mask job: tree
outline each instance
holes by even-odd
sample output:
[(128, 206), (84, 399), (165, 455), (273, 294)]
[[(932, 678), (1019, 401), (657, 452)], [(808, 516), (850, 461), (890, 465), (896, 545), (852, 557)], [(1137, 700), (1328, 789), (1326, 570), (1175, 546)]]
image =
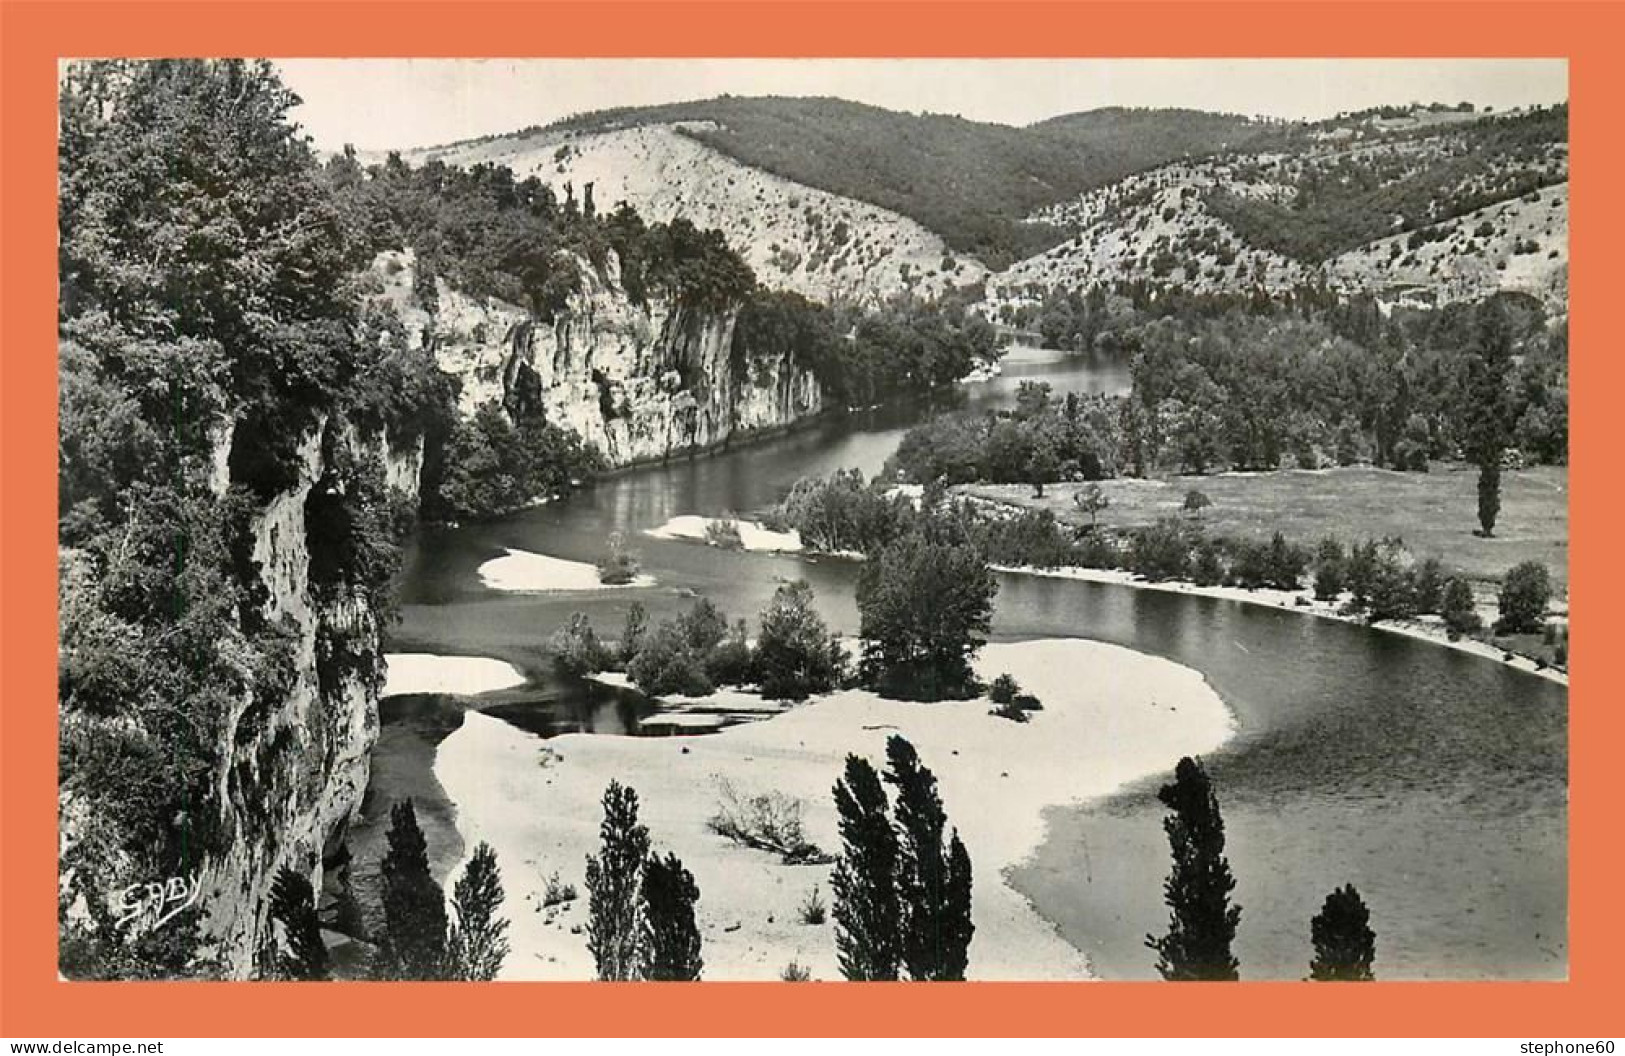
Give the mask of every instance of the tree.
[(647, 613), (641, 602), (633, 601), (628, 607), (618, 648), (619, 658), (623, 666), (628, 666), (636, 656), (642, 644), (647, 628)]
[(1089, 516), (1091, 529), (1096, 527), (1098, 514), (1110, 506), (1110, 499), (1103, 491), (1098, 483), (1091, 483), (1074, 493), (1073, 500), (1078, 509)]
[(584, 613), (576, 612), (571, 614), (567, 627), (559, 629), (551, 636), (548, 645), (554, 656), (554, 665), (563, 675), (579, 678), (604, 669), (610, 662), (610, 654), (600, 641), (589, 619)]
[(1033, 486), (1035, 498), (1042, 497), (1046, 483), (1054, 481), (1060, 473), (1060, 459), (1055, 441), (1048, 429), (1038, 429), (1033, 439), (1029, 458), (1026, 468), (1027, 482)]
[(604, 817), (600, 827), (601, 851), (587, 858), (585, 883), (589, 893), (588, 950), (593, 954), (600, 981), (627, 981), (637, 978), (638, 960), (640, 883), (644, 866), (650, 855), (648, 830), (638, 822), (638, 798), (635, 790), (611, 780), (602, 799)]
[(1464, 393), (1466, 405), (1463, 409), (1467, 457), (1478, 466), (1478, 515), (1481, 535), (1492, 536), (1500, 506), (1501, 461), (1510, 431), (1510, 400), (1507, 383), (1512, 357), (1512, 342), (1509, 322), (1503, 306), (1497, 300), (1489, 300), (1479, 307), (1475, 321), (1474, 347), (1468, 357)]
[(1551, 592), (1550, 575), (1545, 565), (1536, 561), (1525, 561), (1509, 571), (1503, 581), (1499, 596), (1499, 617), (1495, 630), (1502, 634), (1537, 633), (1541, 631)]
[(452, 905), (457, 919), (451, 931), (450, 947), (456, 978), (468, 981), (490, 981), (495, 979), (510, 948), (506, 935), (509, 922), (496, 916), (505, 898), (495, 852), (488, 843), (481, 842), (476, 847), (461, 876), (455, 884)]
[(1453, 641), (1465, 635), (1477, 633), (1482, 627), (1482, 622), (1477, 612), (1474, 593), (1469, 582), (1461, 577), (1453, 577), (1445, 584), (1440, 607), (1440, 612), (1445, 624), (1449, 638)]
[(1343, 546), (1337, 539), (1328, 537), (1321, 541), (1316, 551), (1314, 589), (1316, 598), (1325, 601), (1335, 601), (1343, 592), (1345, 585), (1345, 559)]
[(831, 633), (813, 605), (812, 587), (802, 579), (779, 587), (761, 616), (759, 633), (752, 660), (762, 694), (769, 699), (802, 700), (815, 693), (827, 692), (837, 687), (846, 667), (846, 654), (838, 637)]
[(1185, 495), (1182, 506), (1183, 511), (1200, 519), (1202, 510), (1212, 505), (1212, 500), (1201, 491), (1196, 489), (1189, 489)]
[(1317, 981), (1361, 982), (1374, 980), (1372, 965), (1375, 958), (1375, 935), (1369, 925), (1369, 911), (1354, 886), (1349, 883), (1328, 895), (1320, 912), (1311, 920), (1311, 935), (1315, 954), (1310, 967), (1310, 979)]
[(283, 928), (289, 950), (279, 957), (278, 969), (282, 978), (305, 981), (325, 980), (329, 978), (327, 949), (323, 941), (311, 884), (308, 878), (285, 866), (276, 875), (271, 890), (270, 918)]
[(971, 874), (969, 857), (955, 830), (944, 844), (945, 816), (933, 773), (921, 763), (911, 743), (898, 735), (888, 737), (886, 782), (895, 788), (895, 827), (898, 835), (897, 892), (901, 913), (902, 959), (911, 979), (922, 981), (963, 980), (974, 926), (971, 916)]
[(883, 694), (904, 699), (935, 700), (976, 696), (976, 685), (969, 660), (983, 643), (990, 627), (996, 582), (984, 558), (969, 545), (935, 543), (912, 533), (889, 545), (861, 571), (856, 594), (863, 642), (862, 673), (867, 684)]
[(849, 753), (843, 777), (833, 786), (842, 850), (831, 877), (837, 959), (845, 979), (863, 981), (886, 981), (899, 979), (902, 961), (901, 916), (895, 876), (899, 851), (897, 836), (888, 818), (888, 801), (878, 773), (866, 759)]
[(447, 977), (447, 919), (442, 892), (430, 874), (424, 838), (416, 819), (413, 802), (409, 799), (392, 806), (390, 828), (387, 834), (388, 849), (380, 865), (386, 932), (382, 946), (386, 971), (399, 978), (411, 980), (437, 980)]
[(701, 940), (695, 917), (695, 904), (699, 897), (699, 890), (692, 875), (675, 854), (668, 853), (666, 857), (650, 856), (644, 867), (640, 895), (642, 906), (638, 947), (638, 974), (641, 979), (655, 981), (691, 981), (699, 979), (702, 971)]
[(1164, 885), (1165, 900), (1171, 911), (1168, 933), (1160, 937), (1147, 936), (1146, 945), (1159, 953), (1158, 970), (1166, 981), (1232, 981), (1239, 978), (1238, 963), (1230, 950), (1242, 909), (1229, 903), (1235, 882), (1224, 854), (1225, 836), (1218, 801), (1200, 761), (1185, 757), (1177, 764), (1174, 782), (1159, 789), (1159, 799), (1172, 813), (1163, 820), (1174, 862)]

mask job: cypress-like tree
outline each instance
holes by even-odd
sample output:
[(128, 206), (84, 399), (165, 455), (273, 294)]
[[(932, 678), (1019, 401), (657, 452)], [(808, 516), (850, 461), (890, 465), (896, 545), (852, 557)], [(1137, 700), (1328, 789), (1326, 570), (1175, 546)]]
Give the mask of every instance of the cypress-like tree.
[(456, 917), (449, 944), (457, 978), (469, 981), (489, 981), (495, 979), (510, 948), (506, 935), (509, 922), (496, 916), (505, 898), (495, 853), (488, 843), (482, 842), (476, 847), (454, 889), (452, 904)]
[(1160, 788), (1159, 798), (1172, 813), (1163, 820), (1173, 856), (1172, 869), (1164, 885), (1165, 899), (1171, 911), (1169, 930), (1163, 937), (1147, 936), (1146, 945), (1159, 953), (1158, 971), (1168, 981), (1232, 981), (1239, 978), (1238, 963), (1230, 950), (1242, 910), (1228, 900), (1235, 882), (1224, 854), (1225, 837), (1218, 802), (1201, 762), (1185, 757), (1177, 764), (1174, 783)]
[(321, 935), (312, 886), (308, 878), (285, 866), (275, 876), (271, 889), (270, 918), (283, 926), (289, 951), (279, 955), (277, 967), (280, 975), (286, 979), (302, 981), (327, 980), (329, 976), (327, 951)]
[(638, 798), (635, 791), (612, 780), (603, 796), (604, 819), (601, 824), (601, 854), (587, 858), (585, 883), (589, 893), (588, 947), (594, 958), (600, 981), (628, 981), (638, 977), (639, 897), (643, 868), (649, 856), (649, 831), (638, 822)]
[(417, 980), (443, 979), (448, 972), (447, 941), (447, 920), (443, 895), (430, 873), (424, 837), (417, 822), (411, 799), (393, 805), (390, 828), (387, 834), (388, 850), (381, 863), (382, 897), (386, 928), (382, 949), (385, 971), (399, 978)]
[(900, 910), (894, 878), (898, 854), (897, 838), (889, 820), (887, 797), (878, 774), (867, 760), (850, 753), (846, 760), (844, 776), (833, 786), (842, 852), (831, 877), (837, 957), (843, 976), (850, 981), (887, 981), (899, 979), (901, 961)]
[(922, 764), (912, 744), (895, 734), (888, 738), (886, 781), (896, 789), (895, 815), (898, 840), (897, 891), (901, 912), (902, 956), (910, 978), (923, 981), (963, 980), (974, 926), (970, 917), (970, 860), (955, 830), (948, 845), (943, 840), (947, 821), (932, 772)]
[(1479, 468), (1477, 491), (1478, 516), (1482, 535), (1492, 536), (1500, 506), (1501, 459), (1509, 436), (1510, 399), (1506, 388), (1512, 356), (1510, 327), (1503, 308), (1492, 299), (1480, 306), (1475, 323), (1475, 347), (1468, 357), (1465, 389), (1466, 454)]
[(651, 856), (644, 866), (641, 889), (642, 912), (638, 940), (639, 978), (653, 981), (691, 981), (699, 979), (702, 971), (701, 940), (695, 917), (695, 905), (699, 897), (699, 890), (692, 875), (675, 854), (668, 853), (666, 857)]
[(1369, 925), (1369, 910), (1351, 883), (1328, 894), (1320, 913), (1311, 919), (1311, 937), (1315, 953), (1310, 968), (1310, 979), (1318, 981), (1374, 981), (1372, 965), (1375, 958), (1375, 935)]

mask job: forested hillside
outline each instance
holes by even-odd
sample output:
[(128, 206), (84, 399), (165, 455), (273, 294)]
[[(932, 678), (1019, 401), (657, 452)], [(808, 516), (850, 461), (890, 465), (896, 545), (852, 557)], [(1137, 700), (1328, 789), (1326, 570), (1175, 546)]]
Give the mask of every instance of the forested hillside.
[(1031, 211), (1173, 159), (1243, 145), (1271, 127), (1237, 117), (1176, 110), (1136, 111), (1115, 109), (1054, 119), (1024, 129), (937, 114), (909, 114), (832, 98), (721, 98), (711, 100), (596, 112), (557, 122), (548, 130), (585, 136), (633, 127), (675, 125), (681, 133), (743, 163), (805, 185), (878, 206), (911, 218), (942, 236), (952, 250), (972, 254), (994, 269), (1054, 242), (1060, 233), (1017, 222)]

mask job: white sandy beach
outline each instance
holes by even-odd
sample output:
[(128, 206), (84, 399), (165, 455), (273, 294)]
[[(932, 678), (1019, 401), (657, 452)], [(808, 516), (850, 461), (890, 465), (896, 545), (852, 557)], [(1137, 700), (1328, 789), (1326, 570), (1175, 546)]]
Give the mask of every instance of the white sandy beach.
[(487, 657), (447, 656), (424, 653), (389, 653), (385, 655), (387, 675), (380, 697), (408, 694), (431, 693), (471, 695), (519, 686), (525, 682), (525, 676), (511, 664)]
[[(773, 531), (756, 522), (740, 519), (735, 521), (743, 550), (762, 552), (799, 552), (804, 548), (799, 533), (794, 531), (784, 532)], [(680, 515), (644, 533), (652, 537), (664, 539), (676, 539), (707, 542), (707, 525), (725, 520), (724, 518), (709, 518), (697, 515)]]
[[(439, 746), (434, 772), (458, 810), (458, 826), (470, 848), (483, 839), (494, 845), (501, 865), (514, 946), (501, 976), (508, 979), (589, 979), (594, 971), (582, 929), (585, 919), (584, 858), (597, 847), (601, 792), (612, 777), (636, 787), (655, 847), (675, 851), (696, 876), (708, 980), (772, 980), (792, 959), (811, 968), (814, 979), (839, 980), (831, 924), (800, 924), (795, 910), (816, 884), (829, 902), (828, 866), (785, 866), (773, 855), (737, 846), (705, 829), (724, 778), (743, 796), (777, 790), (805, 801), (807, 835), (826, 850), (838, 850), (831, 792), (847, 752), (857, 751), (881, 766), (886, 736), (895, 731), (909, 738), (938, 777), (946, 810), (973, 858), (975, 935), (968, 974), (977, 979), (1086, 978), (1087, 961), (1003, 881), (1004, 870), (1028, 857), (1043, 838), (1042, 808), (1104, 795), (1131, 780), (1170, 769), (1181, 755), (1212, 751), (1232, 735), (1232, 717), (1215, 692), (1191, 669), (1112, 645), (1081, 640), (1047, 640), (985, 646), (977, 667), (984, 679), (1008, 671), (1045, 703), (1026, 725), (989, 715), (987, 700), (919, 705), (886, 701), (866, 692), (848, 691), (707, 736), (662, 738), (572, 734), (545, 741), (475, 711)], [(546, 877), (555, 871), (581, 894), (576, 901), (546, 912), (540, 906)]]
[(525, 593), (610, 590), (653, 586), (656, 581), (652, 576), (639, 574), (628, 584), (607, 584), (600, 582), (598, 568), (592, 564), (563, 559), (507, 547), (506, 556), (489, 560), (479, 566), (478, 573), (485, 586), (495, 590)]
[[(1485, 642), (1470, 638), (1450, 639), (1440, 617), (1429, 615), (1408, 620), (1368, 623), (1363, 617), (1342, 613), (1339, 603), (1316, 600), (1312, 587), (1289, 591), (1267, 588), (1250, 589), (1230, 586), (1203, 586), (1183, 581), (1148, 581), (1124, 570), (1071, 567), (1044, 569), (1027, 566), (995, 566), (1000, 572), (1121, 585), (1141, 589), (1187, 594), (1263, 606), (1357, 625), (1406, 636), (1499, 662), (1567, 686), (1569, 679), (1567, 672), (1550, 667), (1542, 669), (1531, 659), (1521, 656), (1507, 657), (1503, 651)], [(1480, 615), (1487, 625), (1495, 619), (1495, 610), (1480, 608)]]

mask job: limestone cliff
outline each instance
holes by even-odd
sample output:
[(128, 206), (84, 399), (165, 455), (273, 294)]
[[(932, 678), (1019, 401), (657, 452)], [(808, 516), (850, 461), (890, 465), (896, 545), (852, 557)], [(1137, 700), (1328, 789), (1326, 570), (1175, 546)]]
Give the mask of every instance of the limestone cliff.
[(470, 416), (479, 405), (493, 399), (506, 405), (538, 401), (549, 420), (576, 431), (617, 467), (708, 449), (748, 434), (782, 428), (823, 409), (823, 395), (815, 377), (785, 354), (754, 352), (736, 362), (732, 354), (736, 313), (696, 310), (655, 295), (644, 304), (634, 303), (621, 288), (618, 263), (611, 252), (601, 273), (582, 262), (582, 286), (552, 320), (536, 320), (528, 311), (492, 298), (474, 299), (438, 280), (436, 312), (432, 315), (412, 298), (414, 261), (411, 252), (383, 254), (376, 269), (415, 341), (432, 340), (439, 367), (460, 380), (460, 412)]

